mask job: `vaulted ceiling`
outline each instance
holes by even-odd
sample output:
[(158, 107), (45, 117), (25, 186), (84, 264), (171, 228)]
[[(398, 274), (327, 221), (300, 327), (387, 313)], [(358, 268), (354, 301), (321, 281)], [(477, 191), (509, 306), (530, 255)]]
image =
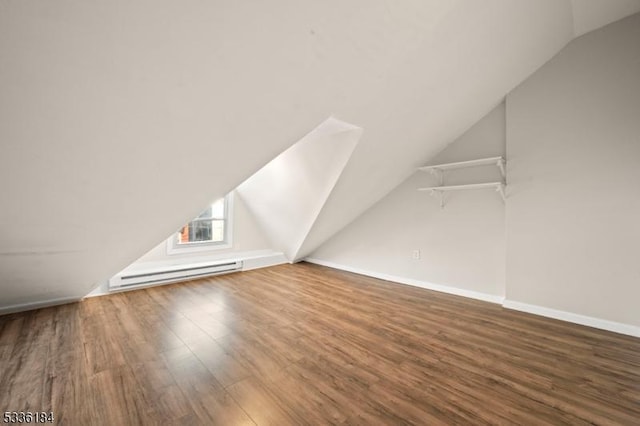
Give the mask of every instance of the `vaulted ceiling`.
[(295, 262), (308, 254), (300, 251), (317, 222), (317, 219), (338, 181), (362, 135), (362, 129), (334, 118), (330, 117), (302, 139), (266, 165), (243, 183), (236, 189), (268, 237), (274, 249), (281, 251), (290, 262)]
[(0, 221), (0, 307), (54, 299), (80, 298), (170, 234), (187, 219), (196, 215), (210, 200), (227, 193), (332, 115), (363, 129), (361, 137), (297, 253), (307, 253), (359, 215), (491, 109), (511, 90), (575, 36), (640, 9), (637, 1), (609, 0), (606, 8), (589, 0), (504, 0), (480, 1), (423, 0), (275, 1), (265, 2), (225, 1), (115, 0), (107, 2), (22, 0), (0, 2)]

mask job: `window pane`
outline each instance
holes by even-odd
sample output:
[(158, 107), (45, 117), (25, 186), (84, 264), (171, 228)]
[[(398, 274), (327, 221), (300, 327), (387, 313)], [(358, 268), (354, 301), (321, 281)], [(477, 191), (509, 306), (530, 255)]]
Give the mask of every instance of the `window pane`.
[[(177, 235), (177, 241), (178, 245), (187, 245), (191, 243), (214, 242), (225, 242), (225, 199), (223, 198), (216, 201), (204, 211), (181, 229)], [(215, 220), (210, 218), (216, 218)]]
[(189, 242), (198, 242), (211, 241), (212, 233), (212, 225), (210, 221), (199, 221), (195, 222), (191, 222), (190, 227), (190, 231)]
[(206, 209), (198, 216), (195, 219), (211, 218), (212, 216), (212, 208), (211, 206)]
[(211, 213), (211, 215), (207, 217), (219, 218), (223, 218), (225, 214), (224, 198), (221, 198), (213, 203), (210, 209)]
[(178, 233), (178, 244), (184, 244), (189, 242), (189, 224), (186, 224)]
[(200, 221), (194, 221), (184, 226), (178, 235), (178, 240), (179, 244), (184, 244), (198, 242), (212, 241), (213, 229), (212, 222), (199, 220)]
[(220, 242), (224, 241), (225, 237), (224, 226), (225, 221), (221, 220), (216, 220), (212, 221), (212, 241), (219, 242)]

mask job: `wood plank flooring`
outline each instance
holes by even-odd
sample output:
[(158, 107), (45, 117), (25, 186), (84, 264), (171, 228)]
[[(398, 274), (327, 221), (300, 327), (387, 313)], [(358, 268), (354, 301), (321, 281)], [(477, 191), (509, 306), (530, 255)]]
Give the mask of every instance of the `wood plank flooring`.
[(0, 415), (5, 411), (53, 411), (58, 425), (208, 425), (441, 424), (565, 424), (640, 425), (640, 339), (506, 310), (497, 305), (456, 297), (303, 263), (227, 275), (90, 299), (83, 302), (0, 317)]

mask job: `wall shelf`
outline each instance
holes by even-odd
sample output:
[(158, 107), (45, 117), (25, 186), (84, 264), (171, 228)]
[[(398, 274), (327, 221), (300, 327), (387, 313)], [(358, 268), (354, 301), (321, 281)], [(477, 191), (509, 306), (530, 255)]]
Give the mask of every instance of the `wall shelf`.
[(422, 188), (418, 188), (418, 191), (428, 191), (432, 194), (438, 193), (440, 200), (440, 206), (443, 207), (444, 203), (443, 193), (449, 191), (470, 190), (491, 188), (500, 193), (500, 194), (504, 202), (506, 198), (504, 190), (505, 185), (501, 182), (491, 182), (487, 183), (480, 183), (460, 185), (444, 186), (428, 187)]
[[(428, 191), (431, 195), (439, 194), (441, 208), (444, 207), (444, 193), (449, 191), (470, 190), (491, 188), (500, 194), (504, 202), (506, 200), (504, 179), (506, 175), (505, 166), (505, 159), (502, 157), (492, 157), (488, 158), (457, 162), (421, 167), (417, 170), (428, 172), (438, 177), (439, 185), (430, 187), (418, 188), (418, 191)], [(444, 185), (444, 171), (449, 170), (480, 166), (486, 166), (488, 165), (495, 165), (499, 170), (503, 179), (503, 182), (474, 183), (459, 185)]]
[(448, 170), (489, 165), (494, 165), (499, 168), (499, 169), (504, 180), (506, 174), (505, 169), (505, 161), (503, 157), (499, 156), (500, 157), (493, 157), (473, 160), (449, 163), (421, 167), (417, 170), (429, 172), (438, 176), (440, 181), (441, 186), (443, 183), (443, 171)]

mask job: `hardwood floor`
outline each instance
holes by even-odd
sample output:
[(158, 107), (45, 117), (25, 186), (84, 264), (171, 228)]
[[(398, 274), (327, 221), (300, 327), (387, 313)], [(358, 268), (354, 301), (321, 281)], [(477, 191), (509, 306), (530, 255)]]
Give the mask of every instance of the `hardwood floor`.
[(506, 310), (496, 305), (447, 295), (303, 263), (222, 276), (91, 299), (78, 303), (0, 317), (0, 411), (53, 411), (57, 424), (81, 425), (174, 424), (266, 425), (377, 424), (607, 424), (640, 425), (640, 339)]

